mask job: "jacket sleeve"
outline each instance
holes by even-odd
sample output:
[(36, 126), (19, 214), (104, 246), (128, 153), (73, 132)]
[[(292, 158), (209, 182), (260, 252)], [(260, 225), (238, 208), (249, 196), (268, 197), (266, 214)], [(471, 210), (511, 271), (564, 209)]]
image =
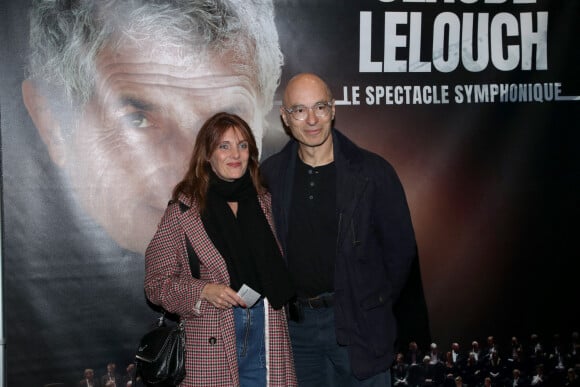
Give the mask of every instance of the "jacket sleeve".
[(379, 169), (382, 175), (376, 180), (378, 192), (382, 192), (373, 202), (375, 218), (374, 222), (377, 226), (385, 254), (384, 255), (384, 264), (388, 267), (388, 271), (391, 275), (391, 280), (394, 301), (397, 300), (407, 280), (413, 262), (417, 256), (417, 247), (409, 210), (403, 187), (393, 167), (388, 163)]
[(168, 312), (177, 314), (183, 317), (201, 314), (201, 292), (206, 284), (206, 281), (193, 278), (189, 266), (185, 238), (185, 233), (179, 221), (180, 212), (177, 202), (169, 205), (161, 220), (157, 230), (145, 253), (145, 293), (149, 301), (164, 308)]

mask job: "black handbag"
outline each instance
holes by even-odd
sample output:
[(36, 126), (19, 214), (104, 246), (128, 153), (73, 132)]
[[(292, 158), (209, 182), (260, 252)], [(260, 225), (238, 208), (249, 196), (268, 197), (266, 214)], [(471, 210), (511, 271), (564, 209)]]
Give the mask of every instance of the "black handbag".
[(157, 323), (157, 327), (145, 334), (141, 339), (135, 357), (135, 379), (140, 377), (142, 382), (147, 386), (158, 387), (168, 387), (177, 386), (185, 378), (185, 328), (183, 321), (171, 326), (167, 326), (164, 313), (159, 319)]

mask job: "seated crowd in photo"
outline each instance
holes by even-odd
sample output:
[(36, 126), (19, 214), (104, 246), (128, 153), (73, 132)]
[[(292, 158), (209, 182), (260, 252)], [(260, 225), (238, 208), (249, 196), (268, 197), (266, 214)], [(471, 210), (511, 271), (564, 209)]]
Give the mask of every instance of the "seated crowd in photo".
[(144, 387), (139, 377), (135, 377), (135, 363), (129, 363), (126, 368), (124, 374), (118, 373), (116, 369), (116, 363), (110, 362), (106, 365), (106, 369), (101, 374), (96, 375), (94, 370), (90, 368), (84, 370), (82, 378), (78, 383), (78, 387)]
[(568, 337), (561, 337), (558, 333), (545, 340), (537, 334), (532, 334), (526, 341), (520, 341), (518, 337), (512, 337), (509, 341), (498, 343), (494, 336), (490, 336), (481, 344), (475, 340), (464, 347), (464, 343), (454, 342), (445, 348), (439, 347), (437, 343), (433, 343), (427, 348), (420, 348), (416, 342), (410, 342), (406, 348), (399, 348), (391, 369), (392, 383), (394, 387), (513, 387), (567, 387), (580, 386), (580, 341), (578, 332), (574, 332)]

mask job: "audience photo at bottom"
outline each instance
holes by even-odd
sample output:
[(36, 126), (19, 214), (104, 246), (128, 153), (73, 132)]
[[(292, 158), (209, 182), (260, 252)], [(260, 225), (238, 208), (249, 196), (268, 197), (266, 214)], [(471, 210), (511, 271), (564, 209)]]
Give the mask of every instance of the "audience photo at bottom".
[(573, 332), (566, 341), (558, 333), (545, 340), (537, 333), (531, 334), (528, 340), (521, 340), (514, 336), (504, 342), (493, 336), (487, 336), (484, 346), (480, 347), (477, 340), (473, 340), (467, 350), (463, 351), (459, 341), (452, 342), (443, 357), (439, 351), (440, 346), (434, 341), (425, 349), (419, 347), (416, 342), (409, 342), (407, 348), (399, 348), (391, 368), (392, 386), (397, 387), (580, 387), (580, 342), (578, 332)]

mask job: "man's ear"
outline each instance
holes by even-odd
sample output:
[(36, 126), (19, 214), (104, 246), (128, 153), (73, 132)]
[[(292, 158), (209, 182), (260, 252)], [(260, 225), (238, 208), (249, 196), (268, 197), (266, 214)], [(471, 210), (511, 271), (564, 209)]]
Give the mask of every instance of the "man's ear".
[(22, 89), (23, 101), (30, 116), (38, 131), (41, 138), (45, 144), (52, 160), (57, 166), (62, 167), (65, 162), (65, 144), (60, 122), (55, 118), (47, 99), (34, 84), (32, 80), (24, 80), (22, 84)]
[(331, 110), (332, 115), (331, 120), (334, 120), (335, 116), (335, 101), (336, 100), (332, 99), (332, 103)]

